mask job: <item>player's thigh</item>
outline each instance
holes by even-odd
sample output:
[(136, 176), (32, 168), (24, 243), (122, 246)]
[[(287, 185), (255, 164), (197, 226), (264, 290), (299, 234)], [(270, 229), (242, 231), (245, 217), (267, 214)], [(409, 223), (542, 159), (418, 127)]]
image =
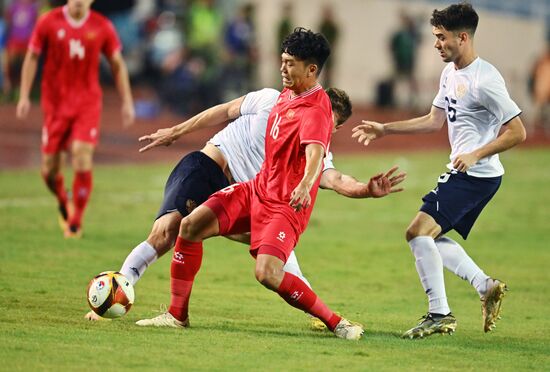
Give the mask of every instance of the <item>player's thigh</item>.
[(56, 153), (42, 153), (41, 168), (43, 173), (49, 176), (53, 176), (61, 172), (63, 167), (63, 164), (65, 160), (65, 152), (58, 152)]
[(420, 210), (415, 217), (414, 217), (406, 231), (406, 237), (407, 241), (419, 236), (430, 236), (434, 238), (434, 239), (441, 233), (442, 229), (441, 227), (432, 216)]
[(44, 111), (44, 123), (42, 128), (41, 143), (41, 150), (43, 155), (53, 155), (67, 150), (71, 135), (71, 123), (66, 117), (50, 109)]
[(218, 233), (223, 236), (245, 233), (251, 231), (250, 214), (251, 216), (251, 195), (252, 191), (251, 182), (245, 182), (231, 185), (213, 194), (203, 205), (209, 208), (217, 217), (218, 224), (219, 228)]
[(199, 241), (210, 237), (219, 235), (219, 225), (217, 215), (208, 207), (202, 205), (194, 209), (192, 213), (181, 220), (180, 227), (179, 236), (191, 241)]
[(92, 169), (93, 161), (94, 148), (94, 144), (89, 142), (79, 141), (81, 140), (74, 140), (71, 146), (72, 166), (77, 171), (87, 171)]
[(251, 227), (251, 243), (250, 252), (252, 256), (256, 256), (262, 254), (270, 255), (278, 258), (285, 264), (290, 254), (296, 246), (299, 238), (299, 234), (295, 229), (292, 222), (283, 214), (278, 214), (273, 211), (263, 210), (253, 212)]
[(163, 201), (156, 218), (158, 218), (167, 213), (176, 210), (184, 217), (191, 213), (195, 208), (205, 202), (211, 194), (229, 185), (227, 178), (217, 163), (206, 155), (198, 151), (186, 155), (176, 166), (172, 171), (165, 185)]

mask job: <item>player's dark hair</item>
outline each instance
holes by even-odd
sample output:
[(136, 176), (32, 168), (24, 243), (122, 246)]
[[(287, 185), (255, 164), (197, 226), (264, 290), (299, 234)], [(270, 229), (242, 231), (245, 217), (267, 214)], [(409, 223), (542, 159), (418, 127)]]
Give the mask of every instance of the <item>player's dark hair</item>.
[(466, 31), (472, 36), (475, 34), (479, 19), (478, 15), (470, 3), (463, 2), (461, 3), (451, 5), (439, 12), (436, 8), (433, 12), (430, 21), (431, 25), (435, 27), (442, 27), (449, 31), (455, 32)]
[(323, 66), (330, 54), (330, 46), (326, 38), (320, 33), (316, 33), (302, 27), (298, 27), (283, 40), (281, 47), (281, 53), (287, 53), (301, 61), (303, 61), (309, 64), (316, 64), (318, 68), (317, 71), (317, 76), (321, 71)]
[(329, 88), (325, 90), (331, 102), (333, 112), (337, 115), (338, 119), (337, 125), (341, 125), (351, 116), (352, 112), (352, 104), (349, 97), (346, 92), (340, 89), (336, 88)]

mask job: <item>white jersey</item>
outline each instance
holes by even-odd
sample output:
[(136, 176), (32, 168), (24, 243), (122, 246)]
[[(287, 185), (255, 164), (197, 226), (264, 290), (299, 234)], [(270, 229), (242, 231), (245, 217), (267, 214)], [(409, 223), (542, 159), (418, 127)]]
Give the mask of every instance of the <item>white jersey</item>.
[[(271, 88), (266, 88), (261, 90), (248, 93), (245, 97), (241, 106), (240, 111), (241, 115), (213, 137), (208, 142), (218, 147), (223, 154), (228, 164), (231, 174), (236, 182), (244, 182), (253, 179), (260, 170), (265, 157), (265, 137), (269, 113), (279, 97), (280, 92)], [(328, 168), (335, 168), (332, 164), (332, 155), (329, 151), (324, 163), (324, 170)]]
[[(444, 69), (441, 75), (439, 91), (433, 102), (434, 106), (445, 109), (447, 113), (448, 133), (451, 147), (450, 162), (447, 167), (453, 171), (452, 162), (456, 156), (474, 151), (492, 141), (497, 137), (502, 125), (519, 115), (521, 111), (514, 101), (509, 96), (503, 78), (496, 68), (484, 60), (478, 57), (468, 66), (459, 70), (455, 69), (454, 63), (449, 63)], [(499, 159), (498, 153), (482, 159), (468, 169), (467, 174), (477, 177), (494, 177), (504, 175), (504, 169)]]
[(259, 91), (248, 93), (245, 97), (240, 109), (241, 116), (240, 116), (221, 131), (216, 134), (209, 142), (218, 147), (223, 154), (228, 163), (230, 171), (235, 181), (240, 182), (244, 182), (254, 178), (260, 169), (265, 157), (265, 135), (269, 113), (276, 102), (280, 93), (277, 90), (266, 88)]

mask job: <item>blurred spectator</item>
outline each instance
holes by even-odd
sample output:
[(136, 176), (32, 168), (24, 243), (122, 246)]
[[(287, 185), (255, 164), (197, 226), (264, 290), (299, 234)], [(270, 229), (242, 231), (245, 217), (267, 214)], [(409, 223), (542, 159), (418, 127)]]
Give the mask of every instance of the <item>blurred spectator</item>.
[(276, 48), (277, 58), (280, 59), (279, 52), (284, 38), (292, 32), (294, 28), (294, 23), (292, 19), (293, 6), (291, 2), (288, 2), (283, 5), (283, 13), (277, 29), (277, 43)]
[(257, 60), (257, 50), (255, 44), (255, 31), (253, 21), (254, 6), (251, 4), (247, 4), (240, 7), (237, 11), (237, 16), (226, 27), (224, 36), (226, 55), (223, 72), (224, 82), (224, 101), (241, 96), (254, 89), (254, 83), (255, 67)]
[(144, 25), (147, 19), (153, 15), (155, 8), (154, 2), (149, 0), (95, 0), (92, 5), (92, 9), (96, 10), (109, 18), (115, 27), (122, 43), (122, 53), (125, 59), (130, 76), (135, 77), (141, 74), (144, 68), (145, 43), (143, 43), (143, 36)]
[[(6, 23), (3, 17), (0, 17), (0, 101), (8, 92), (7, 86), (5, 82), (7, 74), (7, 58), (5, 49), (7, 28)], [(2, 1), (0, 4), (0, 14), (4, 14), (4, 4)]]
[(215, 66), (219, 61), (218, 57), (221, 45), (223, 25), (223, 18), (215, 5), (213, 0), (194, 0), (188, 11), (187, 22), (188, 47), (193, 55), (202, 57), (209, 66)]
[(417, 51), (421, 37), (416, 25), (414, 19), (403, 10), (400, 13), (400, 18), (401, 26), (392, 36), (390, 40), (390, 49), (394, 65), (394, 69), (393, 84), (402, 80), (406, 80), (408, 87), (408, 105), (412, 107), (415, 105), (415, 101), (417, 94), (417, 84), (415, 76), (415, 66)]
[(545, 133), (550, 135), (550, 42), (548, 42), (545, 50), (541, 56), (536, 61), (532, 74), (532, 92), (535, 105), (535, 118), (534, 122), (535, 128), (542, 127), (545, 131)]
[(22, 64), (26, 53), (28, 44), (35, 24), (38, 17), (38, 2), (35, 0), (13, 0), (7, 7), (5, 14), (5, 20), (7, 29), (6, 50), (4, 67), (5, 71), (4, 80), (4, 92), (10, 92), (11, 98), (15, 98), (16, 94), (15, 91), (19, 85)]
[[(178, 28), (176, 22), (176, 15), (170, 11), (164, 11), (157, 17), (157, 29), (152, 38), (150, 49), (150, 57), (153, 68), (159, 71), (170, 71), (174, 70), (175, 66), (171, 66), (173, 63), (180, 64), (184, 45), (184, 35)], [(177, 54), (177, 56), (172, 55)]]
[(324, 67), (324, 71), (323, 86), (327, 87), (331, 87), (333, 83), (333, 72), (334, 60), (337, 54), (336, 52), (336, 47), (339, 35), (339, 27), (334, 20), (334, 16), (332, 7), (326, 4), (323, 9), (322, 18), (321, 22), (319, 26), (319, 31), (325, 36), (329, 43), (333, 52), (331, 54), (327, 60)]

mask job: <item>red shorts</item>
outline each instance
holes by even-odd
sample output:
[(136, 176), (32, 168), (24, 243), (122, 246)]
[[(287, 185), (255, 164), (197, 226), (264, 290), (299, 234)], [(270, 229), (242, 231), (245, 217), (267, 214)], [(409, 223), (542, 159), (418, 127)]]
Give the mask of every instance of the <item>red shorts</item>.
[(55, 112), (45, 111), (44, 118), (44, 124), (42, 132), (42, 152), (46, 154), (54, 154), (68, 149), (69, 144), (76, 140), (96, 145), (99, 137), (99, 130), (100, 110), (83, 110), (73, 115), (65, 115), (59, 111)]
[(254, 192), (252, 181), (240, 183), (229, 186), (215, 193), (203, 204), (212, 210), (217, 215), (220, 235), (229, 235), (247, 232), (251, 232), (250, 254), (255, 257), (258, 253), (271, 255), (277, 257), (285, 263), (297, 243), (299, 235), (290, 220), (284, 215), (268, 205), (262, 204)]

